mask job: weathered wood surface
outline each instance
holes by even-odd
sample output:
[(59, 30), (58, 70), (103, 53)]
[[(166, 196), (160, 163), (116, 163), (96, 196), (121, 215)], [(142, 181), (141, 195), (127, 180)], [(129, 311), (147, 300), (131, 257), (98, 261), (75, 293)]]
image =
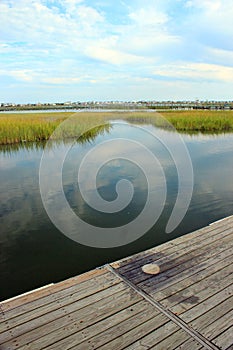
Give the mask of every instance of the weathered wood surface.
[[(233, 216), (202, 229), (125, 259), (56, 284), (49, 285), (40, 289), (0, 303), (0, 350), (34, 350), (47, 349), (52, 350), (85, 349), (122, 349), (137, 350), (153, 349), (157, 350), (178, 349), (188, 350), (211, 349), (233, 349), (232, 329), (233, 309), (232, 257), (233, 249)], [(142, 265), (154, 262), (160, 266), (159, 275), (147, 275), (142, 270)]]
[[(232, 258), (233, 252), (233, 216), (202, 229), (150, 250), (111, 264), (123, 278), (131, 282), (135, 287), (148, 295), (165, 310), (169, 310), (176, 318), (187, 325), (192, 330), (202, 335), (207, 341), (221, 349), (233, 348), (233, 336), (231, 332), (233, 324), (233, 262)], [(148, 262), (157, 264), (160, 268), (160, 273), (156, 275), (145, 274), (142, 270), (142, 266)], [(193, 344), (193, 338), (180, 345), (180, 349), (202, 348)]]

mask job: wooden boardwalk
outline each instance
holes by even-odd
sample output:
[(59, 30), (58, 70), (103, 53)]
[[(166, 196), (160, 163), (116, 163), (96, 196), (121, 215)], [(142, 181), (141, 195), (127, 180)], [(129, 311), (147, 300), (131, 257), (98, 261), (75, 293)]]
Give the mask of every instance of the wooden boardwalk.
[[(0, 303), (0, 350), (27, 350), (52, 349), (60, 350), (73, 349), (140, 350), (153, 349), (157, 350), (178, 349), (192, 350), (199, 349), (233, 349), (233, 282), (232, 278), (233, 228), (233, 215), (209, 226), (166, 243), (157, 247), (81, 275)], [(149, 263), (157, 263), (161, 271), (156, 275), (148, 275), (142, 271), (142, 266)]]

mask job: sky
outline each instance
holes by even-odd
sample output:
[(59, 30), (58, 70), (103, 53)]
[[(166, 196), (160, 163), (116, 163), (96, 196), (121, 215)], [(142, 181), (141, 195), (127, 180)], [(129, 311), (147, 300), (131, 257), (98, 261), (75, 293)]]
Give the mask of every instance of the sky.
[(232, 0), (16, 0), (0, 0), (0, 102), (25, 103), (79, 101), (99, 101), (178, 100), (232, 100), (233, 84), (233, 4)]

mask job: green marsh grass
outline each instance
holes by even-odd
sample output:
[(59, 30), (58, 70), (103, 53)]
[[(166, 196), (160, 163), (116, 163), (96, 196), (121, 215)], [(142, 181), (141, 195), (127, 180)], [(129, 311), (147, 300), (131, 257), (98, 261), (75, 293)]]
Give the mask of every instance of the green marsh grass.
[(161, 128), (167, 129), (171, 129), (171, 131), (174, 127), (177, 131), (191, 133), (201, 132), (208, 133), (233, 132), (233, 111), (208, 111), (191, 110), (187, 111), (170, 111), (154, 113), (153, 112), (149, 113), (139, 112), (126, 115), (123, 119), (133, 123), (146, 123), (154, 125)]
[[(57, 112), (55, 113), (24, 113), (0, 114), (0, 144), (8, 144), (21, 143), (31, 141), (35, 142), (48, 140), (55, 130), (56, 129), (55, 139), (64, 138), (79, 137), (84, 132), (92, 128), (97, 128), (92, 131), (93, 133), (97, 132), (98, 127), (107, 122), (105, 114), (101, 115), (100, 113), (96, 114), (90, 113), (75, 113)], [(58, 128), (60, 124), (71, 116), (71, 121), (62, 128)]]
[(212, 133), (227, 132), (233, 131), (233, 111), (201, 111), (178, 111), (164, 112), (162, 115), (174, 126), (176, 130), (180, 131), (197, 132), (208, 132)]
[(152, 112), (124, 112), (80, 112), (79, 113), (67, 112), (23, 113), (0, 113), (0, 144), (4, 145), (32, 141), (36, 142), (48, 140), (56, 128), (67, 118), (71, 117), (70, 123), (56, 133), (56, 138), (78, 137), (91, 128), (98, 128), (93, 131), (93, 135), (101, 131), (98, 127), (103, 124), (108, 125), (110, 120), (125, 120), (134, 123), (148, 123), (163, 128), (169, 128), (167, 121), (175, 127), (177, 131), (193, 133), (198, 132), (206, 132), (210, 133), (229, 132), (233, 132), (233, 111), (168, 111), (160, 113)]

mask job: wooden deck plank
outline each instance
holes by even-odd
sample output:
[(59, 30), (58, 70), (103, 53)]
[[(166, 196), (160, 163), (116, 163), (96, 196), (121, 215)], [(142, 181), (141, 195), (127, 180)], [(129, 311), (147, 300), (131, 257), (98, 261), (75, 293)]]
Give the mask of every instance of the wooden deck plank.
[(171, 350), (180, 345), (185, 341), (190, 339), (190, 337), (185, 331), (181, 330), (179, 330), (166, 338), (151, 348), (151, 350), (162, 350), (166, 349), (167, 350)]
[(193, 245), (196, 241), (200, 241), (205, 239), (212, 235), (220, 233), (225, 230), (233, 227), (233, 221), (232, 217), (229, 217), (220, 222), (214, 223), (211, 225), (192, 232), (168, 242), (161, 244), (161, 245), (136, 254), (117, 261), (111, 264), (112, 267), (119, 269), (120, 272), (123, 273), (128, 270), (133, 269), (136, 267), (140, 260), (147, 261), (145, 260), (149, 255), (153, 256), (155, 253), (159, 253), (165, 251), (167, 255), (173, 252), (179, 248), (181, 249), (186, 247), (188, 245)]
[[(177, 246), (181, 244), (186, 244), (186, 242), (193, 240), (200, 239), (200, 236), (205, 235), (207, 235), (212, 232), (220, 230), (221, 232), (223, 227), (228, 226), (232, 227), (233, 221), (233, 215), (225, 218), (220, 221), (217, 221), (212, 223), (207, 226), (201, 228), (191, 232), (187, 232), (186, 234), (167, 242), (155, 247), (128, 257), (121, 259), (113, 263), (114, 264), (118, 264), (118, 263), (123, 266), (122, 264), (127, 263), (131, 258), (132, 257), (136, 258), (137, 256), (144, 255), (151, 251), (151, 252), (163, 250), (164, 248), (167, 249), (172, 243), (172, 247)], [(116, 265), (115, 268), (119, 268), (119, 265)]]
[(225, 267), (220, 270), (209, 276), (193, 284), (189, 284), (186, 288), (182, 289), (166, 298), (165, 298), (160, 301), (163, 306), (170, 308), (176, 305), (186, 303), (190, 301), (193, 306), (196, 300), (197, 305), (199, 302), (198, 292), (199, 293), (204, 290), (206, 295), (211, 295), (215, 294), (230, 284), (233, 279), (232, 277), (233, 271), (233, 264), (231, 264)]
[[(131, 328), (128, 332), (124, 332), (124, 328), (123, 330), (122, 328), (123, 334), (119, 334), (116, 338), (114, 333), (109, 334), (109, 339), (108, 337), (109, 342), (99, 347), (100, 349), (104, 350), (115, 349), (119, 350), (123, 349), (132, 343), (143, 337), (167, 322), (168, 320), (165, 316), (161, 315), (158, 316), (148, 320), (145, 313), (145, 317), (144, 322), (139, 325), (135, 327), (131, 327)], [(95, 344), (95, 339), (93, 339), (92, 347), (88, 347), (87, 349), (93, 349), (93, 345)], [(83, 349), (85, 348), (79, 348), (81, 349), (79, 350)]]
[[(232, 299), (229, 298), (222, 303), (217, 306), (213, 308), (208, 312), (205, 313), (198, 318), (191, 322), (190, 321), (190, 326), (198, 331), (205, 337), (211, 341), (217, 336), (226, 330), (232, 322), (232, 316), (233, 318), (232, 310), (230, 311), (228, 310), (232, 309)], [(192, 341), (190, 340), (185, 344), (180, 346), (180, 349), (193, 349)]]
[[(99, 316), (90, 309), (86, 308), (86, 313), (85, 322), (83, 322), (83, 318), (81, 315), (77, 314), (72, 315), (72, 319), (76, 319), (74, 323), (65, 316), (55, 322), (37, 328), (17, 338), (17, 343), (19, 344), (20, 348), (30, 342), (36, 341), (40, 338), (54, 331), (62, 334), (61, 329), (63, 332), (63, 338), (55, 338), (55, 342), (51, 345), (46, 346), (46, 349), (58, 349), (60, 348), (64, 350), (69, 348), (105, 330), (111, 325), (117, 324), (123, 320), (127, 319), (136, 315), (147, 308), (145, 301), (137, 301), (127, 306), (122, 304), (122, 299), (119, 299), (119, 304), (112, 312), (103, 316), (99, 312)], [(12, 340), (3, 345), (12, 348), (13, 342)], [(73, 333), (74, 329), (70, 326), (76, 326), (75, 333)]]
[(233, 330), (233, 326), (232, 326), (224, 332), (222, 333), (213, 340), (214, 345), (215, 344), (221, 349), (225, 350), (233, 347), (233, 336), (232, 338)]
[(100, 274), (90, 279), (87, 279), (81, 283), (77, 283), (59, 291), (54, 290), (54, 292), (48, 295), (16, 307), (16, 308), (11, 309), (4, 312), (6, 318), (9, 320), (16, 317), (28, 312), (32, 312), (37, 309), (43, 310), (43, 307), (46, 311), (49, 309), (53, 310), (64, 305), (73, 301), (81, 299), (85, 297), (93, 294), (105, 289), (120, 282), (120, 280), (117, 280), (113, 275), (108, 272), (104, 274)]
[[(207, 338), (212, 341), (213, 341), (215, 337), (216, 337), (223, 332), (225, 332), (229, 327), (229, 325), (232, 325), (233, 315), (232, 309), (230, 312), (228, 312), (220, 318), (218, 319), (214, 322), (210, 323), (206, 328), (202, 329), (202, 334)], [(232, 341), (233, 339), (233, 334), (232, 336)]]
[[(55, 342), (79, 331), (98, 321), (103, 319), (138, 302), (141, 298), (136, 294), (132, 295), (131, 291), (123, 291), (107, 297), (103, 299), (102, 298), (97, 302), (92, 305), (88, 305), (85, 309), (78, 310), (67, 316), (63, 313), (64, 318), (62, 319), (63, 323), (62, 324), (56, 321), (53, 321), (47, 324), (43, 324), (42, 327), (34, 329), (34, 333), (27, 334), (29, 324), (24, 329), (22, 333), (22, 337), (16, 337), (16, 350), (19, 346), (22, 349), (30, 349), (34, 350), (43, 348)], [(7, 345), (5, 348), (3, 343), (1, 350), (12, 349)], [(21, 346), (23, 343), (26, 344), (30, 338), (30, 344)], [(21, 339), (22, 343), (18, 343)], [(35, 339), (32, 339), (34, 335)]]
[(64, 322), (68, 321), (65, 319), (72, 317), (70, 314), (78, 313), (80, 316), (82, 313), (81, 311), (83, 308), (86, 313), (86, 307), (92, 308), (94, 311), (96, 305), (103, 300), (107, 302), (111, 299), (108, 298), (115, 295), (118, 297), (124, 296), (125, 292), (125, 284), (121, 283), (110, 288), (85, 298), (73, 303), (66, 305), (55, 310), (42, 315), (38, 314), (39, 315), (30, 314), (30, 317), (25, 318), (20, 320), (21, 323), (15, 323), (13, 324), (9, 322), (9, 324), (5, 325), (10, 327), (5, 332), (1, 333), (1, 337), (2, 341), (6, 341), (12, 338), (12, 336), (17, 337), (38, 327), (46, 325), (44, 329), (45, 333), (49, 331), (50, 327), (53, 327), (59, 324), (58, 320), (66, 315)]
[[(108, 329), (96, 336), (74, 347), (76, 350), (85, 349), (101, 348), (112, 349), (121, 349), (126, 343), (126, 334), (130, 333), (131, 341), (136, 338), (140, 334), (140, 330), (143, 324), (145, 324), (149, 327), (145, 331), (149, 332), (151, 326), (154, 328), (166, 323), (169, 320), (163, 315), (156, 313), (154, 308), (150, 307), (143, 311), (135, 317), (124, 321)], [(122, 341), (124, 337), (124, 343)], [(119, 343), (119, 338), (121, 340)], [(137, 329), (137, 332), (134, 331)]]
[(112, 315), (94, 324), (89, 326), (84, 329), (61, 340), (47, 347), (47, 350), (57, 349), (57, 350), (61, 349), (62, 350), (67, 350), (78, 345), (87, 341), (95, 336), (100, 334), (109, 328), (114, 326), (126, 320), (136, 316), (137, 318), (137, 314), (148, 309), (148, 304), (145, 300), (136, 303), (136, 304), (132, 305), (127, 308), (115, 313)]
[[(200, 244), (196, 244), (195, 247), (190, 247), (185, 250), (179, 250), (171, 256), (166, 256), (153, 262), (159, 265), (162, 273), (169, 270), (174, 267), (182, 264), (182, 266), (188, 261), (194, 258), (201, 256), (203, 260), (207, 260), (205, 258), (207, 250), (222, 250), (219, 246), (219, 242), (220, 238), (218, 239), (211, 238), (206, 240), (204, 245)], [(128, 278), (135, 284), (144, 283), (152, 279), (152, 277), (142, 273), (141, 270), (141, 266), (136, 269), (132, 271), (132, 269), (129, 273), (125, 272), (124, 276)], [(229, 244), (229, 242), (232, 243), (232, 228), (231, 230), (227, 230), (221, 233), (221, 242), (226, 242), (226, 248)], [(214, 251), (210, 252), (213, 255), (215, 255)]]
[[(232, 247), (228, 250), (226, 246), (222, 245), (213, 257), (212, 252), (207, 252), (203, 260), (203, 255), (196, 258), (192, 259), (185, 264), (183, 264), (182, 268), (178, 267), (173, 268), (161, 276), (156, 276), (144, 284), (144, 283), (137, 285), (143, 289), (146, 287), (147, 292), (151, 294), (151, 295), (156, 294), (160, 299), (160, 290), (162, 293), (164, 289), (170, 290), (168, 289), (173, 288), (173, 285), (177, 283), (177, 284), (183, 281), (185, 282), (186, 277), (192, 276), (202, 270), (206, 271), (206, 269), (211, 268), (212, 264), (217, 264), (219, 260), (217, 260), (223, 256), (227, 258), (231, 255), (232, 251)], [(208, 264), (210, 261), (211, 265)]]
[(187, 323), (191, 322), (193, 320), (198, 317), (202, 315), (206, 312), (220, 304), (225, 300), (232, 296), (233, 290), (233, 286), (231, 285), (230, 285), (218, 293), (208, 298), (203, 300), (203, 301), (191, 308), (183, 310), (183, 311), (179, 317), (183, 317), (181, 318)]
[(125, 350), (127, 349), (128, 350), (143, 349), (143, 350), (151, 348), (173, 334), (180, 330), (179, 326), (177, 326), (174, 322), (170, 321), (150, 333), (137, 341), (126, 347)]
[(232, 263), (233, 248), (216, 255), (209, 259), (209, 265), (207, 261), (196, 265), (194, 270), (192, 267), (184, 271), (182, 271), (178, 277), (171, 278), (170, 284), (166, 288), (165, 286), (156, 291), (156, 297), (159, 301), (164, 299), (176, 293), (192, 284), (200, 281), (206, 278), (225, 267)]
[(189, 323), (191, 327), (202, 332), (203, 333), (207, 329), (214, 329), (213, 323), (217, 324), (221, 324), (221, 328), (222, 328), (225, 321), (225, 320), (229, 319), (230, 315), (232, 315), (233, 303), (233, 297), (228, 297), (230, 298), (226, 299), (221, 303), (211, 309), (200, 316)]
[(56, 313), (60, 311), (62, 307), (67, 313), (72, 304), (72, 309), (75, 310), (75, 307), (78, 306), (86, 305), (86, 303), (90, 303), (90, 304), (96, 300), (96, 296), (98, 298), (102, 296), (106, 295), (106, 293), (113, 293), (116, 291), (124, 289), (124, 285), (118, 281), (115, 285), (109, 284), (108, 286), (108, 282), (104, 285), (105, 289), (101, 284), (100, 288), (95, 287), (97, 293), (93, 293), (93, 289), (89, 295), (86, 291), (81, 291), (80, 293), (76, 293), (70, 296), (68, 295), (66, 298), (55, 300), (49, 304), (44, 305), (38, 308), (30, 310), (27, 312), (16, 316), (7, 320), (7, 324), (1, 324), (1, 332), (14, 328), (24, 323), (32, 320), (36, 318), (43, 317), (43, 315), (46, 320), (46, 315), (53, 312), (54, 317)]
[[(166, 309), (167, 308), (175, 315), (179, 314), (179, 317), (197, 331), (206, 330), (205, 334), (207, 339), (211, 341), (210, 332), (214, 334), (222, 332), (229, 326), (230, 318), (232, 287), (232, 274), (233, 270), (232, 259), (233, 246), (232, 242), (233, 226), (232, 228), (233, 216), (227, 220), (227, 226), (226, 230), (221, 228), (221, 223), (211, 226), (208, 239), (202, 239), (200, 232), (192, 234), (192, 239), (188, 240), (189, 242), (197, 240), (195, 250), (183, 244), (185, 251), (170, 254), (174, 249), (174, 245), (163, 251), (163, 256), (158, 258), (150, 251), (142, 257), (137, 257), (136, 265), (133, 268), (133, 259), (128, 260), (129, 268), (126, 261), (122, 264), (115, 265), (121, 267), (117, 269), (127, 279), (136, 286), (150, 295)], [(147, 262), (154, 262), (160, 266), (161, 271), (157, 276), (145, 275), (140, 268)], [(189, 349), (194, 339), (188, 339), (176, 347), (178, 348)], [(202, 345), (198, 342), (194, 348), (201, 349)], [(141, 341), (136, 344), (143, 349), (143, 342)], [(186, 260), (181, 260), (184, 252), (186, 256)], [(212, 235), (216, 227), (218, 227), (218, 232)], [(177, 246), (178, 249), (182, 244), (181, 242)], [(172, 259), (175, 255), (177, 259)], [(221, 326), (218, 324), (222, 321)]]
[(87, 280), (107, 272), (107, 271), (104, 267), (102, 268), (93, 270), (85, 273), (60, 282), (53, 285), (48, 285), (50, 286), (35, 291), (31, 291), (22, 295), (0, 302), (1, 308), (4, 312), (11, 309), (15, 308), (18, 306), (38, 299), (60, 290), (65, 289), (75, 284), (79, 284)]
[[(232, 236), (221, 240), (221, 245), (217, 241), (213, 250), (208, 248), (200, 251), (190, 255), (183, 260), (181, 259), (174, 262), (169, 262), (165, 266), (165, 272), (161, 271), (160, 275), (149, 277), (141, 283), (136, 284), (141, 288), (145, 290), (149, 293), (155, 293), (162, 286), (169, 286), (171, 277), (178, 278), (181, 273), (186, 270), (192, 268), (195, 272), (195, 266), (206, 261), (216, 255), (222, 252), (227, 250), (232, 243)], [(141, 274), (144, 272), (138, 272)]]
[[(218, 229), (217, 233), (213, 229), (210, 231), (208, 236), (203, 235), (197, 239), (196, 237), (189, 241), (183, 242), (177, 245), (173, 243), (169, 249), (163, 249), (160, 245), (160, 251), (157, 246), (157, 250), (155, 253), (155, 249), (148, 250), (146, 255), (145, 253), (142, 259), (136, 259), (135, 262), (132, 258), (131, 262), (126, 265), (121, 266), (118, 268), (120, 273), (124, 273), (126, 276), (127, 272), (132, 274), (132, 271), (138, 269), (141, 265), (142, 260), (143, 264), (153, 261), (161, 261), (161, 264), (164, 257), (170, 257), (168, 258), (176, 257), (180, 255), (207, 245), (231, 233), (232, 232), (233, 224), (231, 225), (227, 225)], [(112, 263), (113, 267), (116, 268), (116, 263)]]
[[(32, 347), (24, 347), (21, 349), (40, 349), (45, 347), (47, 348), (49, 344), (57, 343), (54, 346), (54, 349), (62, 349), (64, 348), (60, 347), (58, 342), (60, 339), (64, 339), (64, 335), (68, 334), (67, 333), (67, 329), (69, 331), (68, 327), (67, 327), (59, 333), (58, 332), (54, 333), (52, 333), (49, 335), (39, 339), (38, 342), (35, 342), (31, 343)], [(130, 318), (130, 320), (123, 321), (122, 323), (124, 324), (124, 328), (127, 327), (127, 323), (130, 327), (132, 324), (136, 324), (142, 322), (152, 316), (157, 314), (155, 310), (150, 310), (150, 311), (146, 313), (147, 314), (143, 313), (138, 314), (136, 318)], [(105, 341), (109, 338), (108, 337), (112, 338), (112, 333), (109, 334), (109, 330), (107, 330), (98, 335), (94, 338), (95, 340), (94, 345), (95, 343), (95, 347), (101, 343)], [(79, 348), (88, 349), (88, 344), (92, 344), (90, 338), (85, 344), (84, 346), (82, 342), (81, 344), (75, 346), (76, 349), (81, 349)], [(115, 305), (111, 306), (112, 305), (105, 305), (104, 307), (105, 309), (110, 308), (115, 308)], [(72, 324), (72, 334), (76, 334), (76, 330), (75, 328)], [(120, 328), (120, 334), (124, 331)], [(119, 328), (119, 324), (117, 327)], [(93, 348), (92, 345), (91, 348)]]
[[(38, 350), (113, 349), (143, 350), (148, 349), (165, 350), (184, 349), (182, 350), (219, 349), (230, 350), (232, 343), (231, 334), (232, 330), (233, 305), (232, 263), (233, 243), (233, 215), (210, 226), (196, 231), (154, 248), (117, 262), (111, 265), (116, 271), (107, 266), (67, 280), (0, 303), (0, 350)], [(155, 276), (148, 275), (142, 272), (141, 267), (147, 262), (156, 262), (161, 267), (161, 272)]]
[(187, 340), (175, 348), (173, 349), (176, 350), (201, 350), (205, 349), (206, 350), (206, 348), (201, 345), (193, 339), (191, 338), (188, 340)]

